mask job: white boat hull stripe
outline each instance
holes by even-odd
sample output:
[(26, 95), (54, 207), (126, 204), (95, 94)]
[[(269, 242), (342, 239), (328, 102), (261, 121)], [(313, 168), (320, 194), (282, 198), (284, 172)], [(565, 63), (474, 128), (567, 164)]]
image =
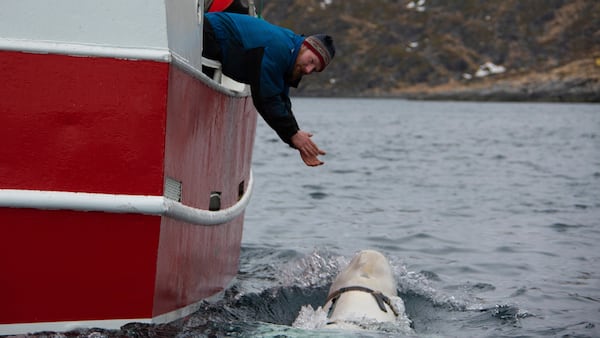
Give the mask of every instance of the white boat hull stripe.
[[(85, 328), (100, 328), (114, 330), (118, 330), (123, 326), (130, 323), (151, 323), (158, 324), (167, 323), (191, 314), (197, 311), (201, 306), (205, 300), (201, 300), (179, 309), (151, 318), (112, 319), (98, 320), (66, 321), (10, 324), (0, 324), (0, 335), (21, 334), (35, 333), (43, 331), (64, 332)], [(220, 293), (208, 298), (209, 299), (219, 297)]]
[(171, 53), (169, 49), (153, 48), (144, 48), (112, 46), (77, 43), (71, 43), (50, 41), (28, 40), (24, 40), (0, 38), (0, 50), (5, 50), (45, 54), (60, 54), (78, 56), (85, 56), (106, 57), (123, 59), (142, 60), (147, 60), (163, 62), (171, 62)]

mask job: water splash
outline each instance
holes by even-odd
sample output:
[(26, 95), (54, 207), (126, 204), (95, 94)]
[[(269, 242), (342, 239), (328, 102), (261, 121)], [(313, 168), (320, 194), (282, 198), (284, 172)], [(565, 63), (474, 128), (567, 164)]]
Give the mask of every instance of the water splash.
[(293, 261), (282, 267), (281, 274), (281, 285), (284, 286), (319, 287), (331, 284), (336, 275), (340, 271), (340, 267), (347, 265), (349, 261), (347, 257), (335, 255), (327, 251), (323, 251), (315, 250), (310, 254), (298, 260)]
[(316, 329), (325, 327), (328, 321), (327, 312), (323, 310), (320, 306), (315, 310), (311, 305), (304, 305), (301, 309), (297, 317), (291, 326), (298, 328), (307, 329)]
[[(394, 322), (381, 322), (373, 320), (357, 319), (340, 326), (353, 331), (371, 331), (381, 333), (400, 335), (409, 335), (415, 333), (412, 328), (412, 321), (406, 315), (404, 308), (404, 303), (400, 297), (391, 297), (391, 300), (399, 311), (399, 315)], [(334, 330), (327, 327), (328, 320), (327, 313), (320, 305), (316, 310), (310, 304), (302, 307), (297, 317), (291, 326), (307, 330)], [(340, 327), (338, 322), (338, 328)]]

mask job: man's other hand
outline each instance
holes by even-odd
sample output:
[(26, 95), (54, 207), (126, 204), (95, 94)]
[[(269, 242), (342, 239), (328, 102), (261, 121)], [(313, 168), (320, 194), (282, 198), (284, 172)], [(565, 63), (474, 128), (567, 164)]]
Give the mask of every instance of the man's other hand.
[(294, 146), (300, 153), (300, 155), (305, 164), (309, 166), (319, 166), (325, 163), (321, 161), (318, 158), (319, 155), (326, 155), (325, 151), (319, 149), (317, 145), (311, 140), (312, 134), (301, 130), (299, 130), (296, 134), (292, 136), (291, 141)]

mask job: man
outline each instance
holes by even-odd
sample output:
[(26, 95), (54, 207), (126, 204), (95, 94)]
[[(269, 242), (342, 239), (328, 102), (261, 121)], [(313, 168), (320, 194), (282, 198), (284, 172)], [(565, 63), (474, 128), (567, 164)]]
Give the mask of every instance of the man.
[(250, 85), (253, 101), (257, 110), (270, 127), (275, 130), (280, 138), (292, 147), (298, 150), (304, 163), (309, 166), (317, 166), (324, 163), (317, 157), (326, 153), (311, 140), (312, 134), (300, 129), (292, 112), (289, 91), (290, 86), (297, 87), (303, 75), (322, 71), (334, 56), (335, 50), (331, 36), (321, 34), (304, 37), (284, 28), (273, 25), (263, 20), (247, 15), (219, 12), (205, 14), (204, 31), (204, 44), (203, 57), (221, 61), (223, 74), (237, 81)]

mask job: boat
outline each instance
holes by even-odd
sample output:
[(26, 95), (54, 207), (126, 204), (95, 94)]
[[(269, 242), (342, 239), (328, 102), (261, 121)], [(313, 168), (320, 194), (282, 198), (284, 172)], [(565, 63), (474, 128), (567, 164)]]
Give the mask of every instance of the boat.
[[(0, 96), (0, 227), (0, 335), (68, 331), (81, 328), (117, 329), (128, 323), (167, 323), (197, 311), (202, 302), (221, 295), (238, 273), (244, 214), (252, 192), (251, 162), (257, 115), (248, 87), (220, 75), (218, 62), (201, 58), (204, 2), (195, 0), (105, 0), (99, 1), (59, 0), (55, 1), (5, 0), (0, 5)], [(202, 73), (202, 66), (216, 68), (213, 78)]]

